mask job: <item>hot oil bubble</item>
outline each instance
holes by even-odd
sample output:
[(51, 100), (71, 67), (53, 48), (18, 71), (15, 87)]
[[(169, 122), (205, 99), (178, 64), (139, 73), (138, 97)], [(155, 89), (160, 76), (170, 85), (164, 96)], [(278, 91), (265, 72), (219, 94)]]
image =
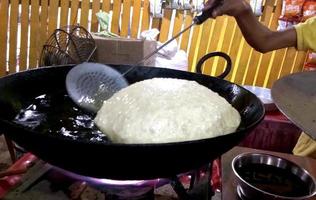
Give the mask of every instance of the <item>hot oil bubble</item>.
[[(93, 120), (95, 115), (87, 113), (75, 105), (71, 99), (66, 95), (62, 92), (59, 91), (51, 94), (44, 94), (37, 97), (30, 101), (29, 104), (22, 109), (20, 111), (13, 121), (13, 122), (26, 128), (31, 129), (37, 132), (44, 134), (52, 134), (57, 135), (61, 137), (69, 137), (73, 139), (80, 140), (85, 140), (97, 142), (108, 142), (106, 135), (102, 133), (96, 126)], [(82, 101), (90, 101), (91, 99), (87, 98), (83, 98)]]

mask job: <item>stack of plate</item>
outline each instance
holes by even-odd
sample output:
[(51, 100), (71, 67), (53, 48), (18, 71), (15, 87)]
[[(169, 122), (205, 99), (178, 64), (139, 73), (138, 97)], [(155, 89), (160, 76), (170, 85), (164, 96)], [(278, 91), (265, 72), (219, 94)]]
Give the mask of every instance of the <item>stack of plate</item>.
[(278, 110), (276, 106), (273, 101), (271, 94), (271, 90), (268, 88), (260, 87), (256, 86), (244, 85), (243, 87), (254, 94), (261, 100), (264, 105), (265, 109), (268, 113), (270, 111), (274, 111)]

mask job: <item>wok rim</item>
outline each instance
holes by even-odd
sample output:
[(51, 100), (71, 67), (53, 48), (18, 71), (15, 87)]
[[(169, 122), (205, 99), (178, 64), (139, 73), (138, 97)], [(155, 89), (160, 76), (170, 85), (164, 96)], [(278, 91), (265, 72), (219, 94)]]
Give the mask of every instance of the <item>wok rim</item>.
[[(209, 138), (205, 138), (196, 140), (192, 140), (177, 142), (155, 143), (115, 143), (110, 141), (110, 138), (108, 142), (103, 142), (82, 140), (78, 140), (63, 136), (50, 134), (43, 132), (38, 132), (29, 129), (23, 126), (4, 119), (0, 119), (2, 122), (8, 124), (6, 125), (17, 127), (22, 130), (36, 135), (40, 135), (57, 140), (72, 142), (77, 144), (94, 145), (106, 146), (117, 147), (149, 147), (176, 146), (191, 145), (203, 143), (207, 142), (210, 140), (227, 136), (232, 135), (240, 134), (246, 130), (250, 130), (260, 123), (263, 119), (265, 115), (265, 110), (264, 105), (257, 96), (252, 93), (248, 90), (244, 88), (240, 85), (217, 77), (197, 73), (188, 71), (184, 71), (172, 69), (167, 69), (167, 70), (172, 71), (176, 71), (184, 73), (196, 74), (201, 76), (205, 78), (213, 78), (236, 86), (240, 89), (245, 91), (251, 96), (256, 98), (259, 104), (263, 111), (258, 119), (251, 124), (246, 127), (241, 129), (237, 128), (237, 131), (223, 135), (218, 136)], [(68, 64), (64, 65), (43, 66), (36, 68), (21, 71), (11, 74), (7, 75), (2, 78), (14, 76), (18, 74), (27, 72), (36, 71), (43, 68), (43, 69), (56, 68), (74, 67), (76, 64)], [(166, 70), (165, 68), (159, 67), (150, 67), (154, 68)], [(129, 65), (119, 65), (125, 67), (129, 67)], [(147, 66), (138, 66), (141, 67), (149, 67)], [(114, 65), (108, 65), (111, 67)], [(196, 81), (195, 79), (191, 81)], [(207, 88), (211, 90), (208, 86)], [(6, 134), (4, 130), (4, 134)], [(207, 86), (202, 85), (205, 87)], [(231, 103), (228, 104), (232, 105)], [(227, 102), (226, 98), (225, 99)]]

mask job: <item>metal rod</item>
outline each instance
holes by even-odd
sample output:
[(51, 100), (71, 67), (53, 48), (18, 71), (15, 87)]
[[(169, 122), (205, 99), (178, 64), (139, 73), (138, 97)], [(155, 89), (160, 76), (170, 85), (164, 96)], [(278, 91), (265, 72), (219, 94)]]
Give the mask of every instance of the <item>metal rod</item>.
[(196, 24), (194, 21), (193, 23), (181, 31), (166, 42), (158, 48), (146, 56), (141, 60), (139, 61), (126, 71), (121, 75), (123, 76), (134, 69), (136, 67), (157, 53), (163, 48), (170, 43), (175, 39), (179, 37), (182, 34), (188, 30), (194, 25)]

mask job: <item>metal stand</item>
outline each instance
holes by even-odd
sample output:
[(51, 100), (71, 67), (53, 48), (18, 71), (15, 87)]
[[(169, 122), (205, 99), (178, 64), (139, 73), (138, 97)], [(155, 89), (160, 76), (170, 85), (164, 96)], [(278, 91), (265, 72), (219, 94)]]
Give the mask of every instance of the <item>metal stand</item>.
[(10, 156), (12, 162), (13, 164), (16, 160), (16, 153), (14, 147), (14, 143), (5, 135), (4, 135), (6, 142), (7, 146)]
[(171, 184), (174, 190), (177, 194), (180, 199), (183, 200), (211, 200), (215, 193), (214, 192), (211, 187), (212, 166), (212, 162), (210, 162), (206, 168), (206, 175), (201, 178), (199, 173), (198, 172), (194, 173), (191, 174), (191, 179), (189, 189), (185, 189), (183, 185), (179, 180), (178, 176), (173, 177), (172, 180)]

